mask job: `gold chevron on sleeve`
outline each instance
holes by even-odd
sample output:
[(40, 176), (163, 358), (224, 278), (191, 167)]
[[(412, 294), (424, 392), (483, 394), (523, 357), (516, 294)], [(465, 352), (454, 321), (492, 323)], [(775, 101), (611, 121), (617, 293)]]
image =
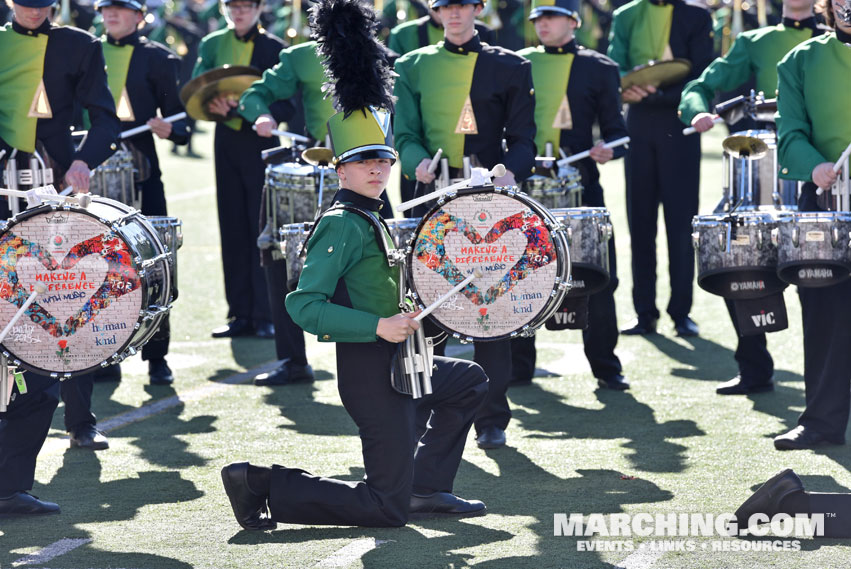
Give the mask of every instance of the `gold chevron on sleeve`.
[(455, 130), (455, 134), (478, 134), (477, 123), (469, 95), (468, 95), (462, 108)]
[(573, 128), (572, 117), (568, 100), (566, 93), (558, 109), (553, 122), (552, 127), (557, 129), (570, 130)]
[(120, 121), (125, 122), (135, 122), (135, 117), (126, 87), (123, 87), (121, 95), (116, 106), (116, 114)]
[(31, 118), (49, 119), (53, 117), (51, 109), (42, 78), (39, 83), (39, 85), (34, 96), (27, 116)]

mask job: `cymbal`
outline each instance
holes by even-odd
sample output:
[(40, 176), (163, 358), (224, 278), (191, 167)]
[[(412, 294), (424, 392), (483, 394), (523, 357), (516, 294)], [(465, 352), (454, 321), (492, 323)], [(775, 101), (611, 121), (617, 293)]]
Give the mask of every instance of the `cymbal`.
[(638, 86), (651, 85), (655, 87), (664, 87), (679, 82), (687, 76), (691, 69), (691, 62), (685, 59), (678, 58), (676, 59), (654, 62), (640, 66), (634, 70), (624, 75), (621, 79), (621, 83), (622, 89), (627, 89), (633, 86)]
[(762, 158), (767, 154), (769, 149), (767, 144), (763, 140), (754, 137), (739, 135), (736, 135), (725, 138), (722, 144), (723, 148), (732, 156), (736, 158), (747, 158), (753, 160)]
[(220, 122), (227, 120), (224, 116), (209, 113), (207, 107), (210, 101), (219, 96), (224, 96), (236, 99), (254, 82), (261, 77), (261, 72), (250, 66), (230, 66), (226, 65), (201, 74), (190, 81), (180, 90), (180, 98), (189, 116), (197, 120), (202, 120)]
[(324, 147), (312, 147), (303, 151), (301, 155), (304, 161), (315, 166), (326, 166), (332, 162), (334, 157), (334, 153), (332, 149)]

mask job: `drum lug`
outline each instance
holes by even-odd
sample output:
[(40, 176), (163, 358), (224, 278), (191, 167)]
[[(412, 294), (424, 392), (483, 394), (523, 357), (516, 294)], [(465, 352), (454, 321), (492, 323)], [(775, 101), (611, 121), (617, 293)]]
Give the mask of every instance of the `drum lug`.
[(771, 230), (771, 242), (773, 246), (777, 247), (779, 244), (779, 228), (774, 228), (772, 229)]
[(764, 246), (764, 241), (763, 232), (761, 229), (756, 231), (756, 242), (757, 248), (762, 249)]
[(800, 231), (799, 227), (796, 224), (792, 229), (792, 233), (791, 237), (792, 239), (792, 243), (795, 248), (799, 247)]
[(692, 233), (692, 239), (693, 247), (695, 250), (699, 250), (699, 241), (700, 233), (696, 231)]
[(836, 248), (840, 240), (840, 230), (838, 226), (833, 226), (831, 230), (831, 243), (832, 247)]

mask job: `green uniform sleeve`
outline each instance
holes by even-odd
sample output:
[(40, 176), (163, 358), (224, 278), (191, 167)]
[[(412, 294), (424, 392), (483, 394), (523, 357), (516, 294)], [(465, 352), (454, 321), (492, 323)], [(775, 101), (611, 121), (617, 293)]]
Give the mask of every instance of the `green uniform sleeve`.
[(422, 160), (431, 157), (424, 145), (425, 138), (421, 113), (419, 95), (412, 87), (410, 83), (409, 66), (405, 64), (407, 58), (400, 58), (397, 62), (395, 68), (398, 75), (394, 88), (394, 94), (397, 99), (395, 110), (396, 114), (394, 120), (394, 138), (399, 155), (403, 174), (410, 179), (414, 179), (416, 168)]
[(812, 125), (808, 117), (804, 99), (805, 62), (804, 51), (792, 50), (778, 65), (778, 111), (776, 120), (778, 131), (778, 157), (781, 167), (780, 178), (812, 181), (812, 171), (819, 164), (827, 161), (812, 144)]
[(208, 38), (204, 38), (199, 45), (198, 57), (194, 66), (192, 74), (193, 78), (214, 68), (215, 64), (215, 53), (213, 43)]
[(688, 83), (683, 91), (679, 108), (680, 120), (688, 126), (696, 115), (703, 112), (710, 112), (710, 103), (716, 92), (730, 91), (745, 83), (753, 73), (751, 58), (749, 51), (750, 43), (749, 38), (744, 35), (739, 35), (728, 53), (723, 57), (716, 58), (704, 71), (699, 78)]
[(625, 25), (627, 20), (630, 19), (627, 14), (619, 10), (615, 12), (611, 26), (607, 55), (618, 64), (621, 76), (630, 71), (631, 67), (629, 64), (629, 26)]
[(316, 335), (319, 341), (332, 342), (371, 342), (376, 340), (376, 332), (379, 319), (377, 315), (330, 302), (340, 280), (362, 258), (364, 239), (374, 239), (364, 235), (358, 225), (338, 215), (323, 216), (309, 243), (304, 268), (300, 277), (297, 289), (286, 296), (286, 307), (294, 322), (306, 331)]
[(242, 94), (239, 105), (239, 113), (247, 120), (253, 123), (258, 117), (264, 114), (271, 114), (270, 105), (277, 101), (288, 99), (294, 96), (300, 85), (299, 79), (293, 71), (289, 50), (282, 50), (279, 56), (279, 63), (264, 72), (261, 79), (252, 84), (250, 88)]

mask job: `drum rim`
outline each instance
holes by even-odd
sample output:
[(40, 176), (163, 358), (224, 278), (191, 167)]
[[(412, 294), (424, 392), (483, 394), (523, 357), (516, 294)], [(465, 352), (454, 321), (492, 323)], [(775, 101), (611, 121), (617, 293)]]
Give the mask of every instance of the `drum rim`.
[[(467, 341), (487, 342), (503, 340), (530, 334), (539, 328), (555, 313), (569, 289), (568, 283), (571, 275), (571, 264), (566, 232), (559, 222), (552, 215), (548, 209), (532, 197), (513, 186), (479, 186), (471, 188), (462, 188), (451, 194), (443, 196), (421, 217), (414, 232), (414, 236), (405, 250), (405, 279), (415, 297), (418, 308), (425, 308), (420, 296), (413, 286), (413, 257), (414, 245), (424, 225), (431, 216), (448, 202), (471, 195), (485, 193), (492, 193), (515, 199), (539, 215), (546, 225), (556, 250), (556, 278), (547, 300), (537, 315), (526, 323), (521, 329), (497, 336), (487, 337), (471, 336), (463, 334), (446, 326), (431, 314), (426, 317), (450, 336)], [(562, 247), (556, 246), (556, 239), (562, 243)]]
[[(141, 297), (138, 317), (131, 327), (133, 331), (122, 345), (115, 349), (114, 353), (99, 363), (84, 369), (71, 371), (53, 371), (38, 367), (24, 361), (4, 343), (0, 343), (0, 349), (11, 361), (29, 371), (45, 376), (69, 378), (92, 372), (111, 364), (119, 363), (131, 355), (130, 349), (138, 351), (156, 332), (167, 312), (159, 312), (151, 319), (151, 325), (143, 329), (142, 323), (146, 320), (144, 313), (151, 308), (151, 296), (148, 285), (140, 287)], [(121, 231), (127, 222), (116, 228), (112, 228), (113, 221), (106, 220), (88, 209), (75, 204), (61, 205), (46, 203), (27, 209), (8, 219), (0, 231), (0, 237), (14, 226), (38, 214), (54, 211), (71, 211), (77, 213), (84, 213), (115, 232), (132, 253), (131, 262), (141, 282), (148, 283), (148, 269), (143, 269), (137, 260), (140, 256), (132, 241), (127, 239)], [(156, 257), (167, 253), (170, 257), (162, 260), (166, 269), (163, 280), (163, 298), (167, 298), (170, 304), (172, 297), (169, 259), (172, 255), (165, 247), (155, 229), (141, 213), (133, 207), (102, 196), (92, 195), (92, 202), (109, 205), (122, 212), (121, 218), (137, 221), (149, 235), (154, 237), (153, 241)]]

